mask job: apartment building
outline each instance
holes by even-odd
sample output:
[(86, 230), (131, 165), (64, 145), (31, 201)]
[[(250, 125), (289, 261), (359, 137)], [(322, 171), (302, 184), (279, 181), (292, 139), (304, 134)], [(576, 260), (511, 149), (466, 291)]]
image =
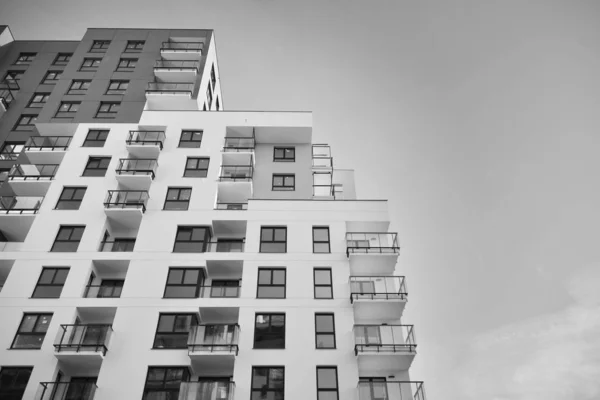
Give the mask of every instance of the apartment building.
[[(342, 400), (426, 400), (422, 381), (411, 381), (409, 369), (418, 347), (413, 327), (401, 318), (408, 298), (405, 279), (398, 264), (399, 246), (396, 233), (390, 232), (387, 201), (356, 198), (353, 171), (335, 168), (329, 145), (313, 143), (312, 114), (307, 112), (246, 112), (217, 110), (216, 99), (221, 99), (213, 38), (195, 56), (205, 73), (155, 68), (166, 60), (191, 61), (188, 46), (160, 47), (135, 67), (154, 72), (143, 85), (144, 105), (119, 108), (116, 119), (78, 119), (79, 109), (69, 121), (54, 121), (48, 102), (16, 160), (0, 190), (0, 322), (0, 399), (73, 400), (141, 399), (146, 400)], [(209, 86), (213, 98), (171, 90), (156, 92), (151, 88), (164, 81)], [(146, 37), (159, 36), (158, 43), (177, 42), (161, 33), (178, 31), (145, 31)], [(110, 31), (114, 37), (129, 30), (89, 30), (87, 34)], [(0, 122), (12, 111), (12, 102)]]

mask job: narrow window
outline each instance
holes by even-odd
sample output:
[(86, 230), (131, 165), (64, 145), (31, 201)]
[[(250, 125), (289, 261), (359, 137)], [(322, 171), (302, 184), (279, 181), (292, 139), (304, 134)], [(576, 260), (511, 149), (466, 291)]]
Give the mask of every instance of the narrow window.
[(102, 59), (100, 58), (84, 58), (84, 59), (79, 69), (79, 71), (96, 71), (101, 63)]
[(334, 313), (315, 313), (315, 341), (317, 349), (335, 349), (336, 347), (335, 330)]
[(72, 56), (72, 53), (58, 53), (56, 57), (53, 62), (53, 65), (58, 65), (63, 66), (67, 65), (70, 60)]
[(116, 116), (120, 108), (121, 102), (101, 102), (96, 114), (96, 118), (103, 118), (112, 119), (116, 118)]
[(14, 131), (32, 131), (35, 127), (35, 123), (37, 120), (37, 115), (26, 114), (22, 114), (13, 128)]
[(160, 313), (153, 348), (158, 349), (187, 349), (188, 336), (191, 329), (198, 324), (197, 314), (166, 314)]
[(253, 367), (252, 370), (251, 396), (251, 400), (284, 400), (285, 372), (285, 368), (282, 366), (278, 367)]
[(333, 299), (332, 278), (332, 272), (331, 268), (314, 268), (314, 299)]
[(8, 400), (20, 400), (22, 399), (32, 372), (33, 367), (2, 367), (0, 370), (0, 398)]
[(107, 170), (111, 160), (111, 157), (89, 157), (89, 158), (83, 173), (82, 176), (86, 176), (101, 177), (105, 176)]
[(110, 40), (94, 40), (89, 52), (100, 52), (105, 53), (109, 46), (110, 46), (111, 42)]
[(200, 289), (204, 280), (204, 274), (200, 268), (169, 268), (167, 280), (163, 298), (195, 298), (199, 297)]
[(87, 188), (85, 187), (64, 187), (55, 208), (58, 210), (77, 210), (79, 209)]
[(5, 142), (0, 151), (0, 160), (16, 160), (18, 156), (24, 148), (25, 142)]
[(107, 89), (106, 94), (109, 95), (124, 95), (127, 89), (129, 84), (129, 80), (111, 80)]
[(103, 147), (109, 134), (109, 130), (99, 129), (90, 129), (81, 147)]
[(211, 236), (210, 227), (204, 226), (178, 226), (173, 252), (196, 252), (198, 253), (207, 251)]
[(73, 80), (67, 92), (68, 95), (78, 95), (85, 94), (89, 88), (91, 84), (91, 80)]
[(337, 367), (320, 367), (320, 366), (316, 368), (317, 374), (317, 400), (339, 400), (338, 386), (338, 382)]
[(192, 188), (183, 188), (169, 187), (167, 193), (164, 206), (164, 210), (188, 210), (189, 206), (189, 202), (191, 197)]
[(211, 81), (213, 89), (215, 88), (216, 84), (216, 76), (214, 64), (212, 64), (211, 69)]
[(216, 107), (216, 111), (219, 111), (220, 110), (220, 106), (219, 97), (217, 96), (215, 100)]
[(330, 244), (329, 227), (313, 227), (313, 253), (330, 253)]
[(203, 135), (203, 131), (193, 130), (183, 130), (180, 137), (179, 148), (200, 148)]
[(260, 248), (260, 252), (265, 253), (287, 253), (287, 227), (261, 227)]
[(35, 58), (37, 53), (20, 53), (15, 62), (14, 61), (14, 65), (29, 65), (33, 62)]
[(209, 162), (209, 158), (205, 157), (188, 157), (186, 163), (183, 177), (206, 177), (208, 172)]
[(294, 162), (295, 160), (295, 148), (293, 147), (274, 147), (274, 151), (273, 160), (275, 162)]
[(138, 59), (136, 58), (121, 58), (119, 61), (116, 71), (129, 72), (133, 71), (135, 68), (137, 64)]
[(278, 314), (257, 314), (255, 319), (254, 346), (255, 349), (285, 349), (285, 314), (280, 313)]
[(295, 191), (295, 174), (273, 174), (272, 179), (272, 191)]
[(258, 271), (257, 298), (286, 298), (286, 268), (259, 268)]
[(51, 249), (52, 252), (76, 252), (78, 248), (80, 242), (86, 226), (79, 226), (61, 225), (58, 232), (53, 245)]
[(53, 267), (43, 267), (42, 272), (32, 295), (33, 298), (59, 298), (61, 293), (69, 271), (68, 267), (57, 268)]
[(212, 90), (210, 85), (208, 85), (207, 88), (206, 97), (207, 95), (207, 101), (209, 110), (212, 104)]
[(50, 93), (34, 93), (28, 105), (26, 106), (29, 108), (42, 108), (47, 101), (50, 95)]
[(68, 101), (68, 102), (62, 101), (54, 117), (55, 118), (74, 118), (82, 102), (78, 102)]
[(190, 373), (188, 367), (178, 367), (173, 366), (169, 367), (149, 367), (148, 370), (143, 396), (143, 400), (174, 400), (179, 398), (180, 387), (182, 382), (188, 382), (190, 379)]
[(130, 40), (129, 42), (128, 40), (125, 50), (128, 53), (141, 52), (145, 44), (145, 40)]
[(18, 330), (11, 347), (13, 349), (40, 349), (52, 318), (52, 313), (25, 313), (19, 326)]

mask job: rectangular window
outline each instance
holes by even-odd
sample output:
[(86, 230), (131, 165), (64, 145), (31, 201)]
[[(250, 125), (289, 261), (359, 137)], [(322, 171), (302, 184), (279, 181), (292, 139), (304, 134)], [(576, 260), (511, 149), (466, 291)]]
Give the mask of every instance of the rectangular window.
[(35, 123), (37, 120), (38, 115), (22, 114), (13, 128), (14, 131), (32, 131), (35, 127)]
[(0, 399), (13, 400), (20, 400), (22, 399), (32, 372), (33, 367), (2, 367), (0, 370)]
[(89, 88), (91, 84), (91, 80), (73, 80), (66, 94), (71, 95), (78, 95), (85, 94)]
[(190, 200), (191, 196), (192, 188), (181, 188), (169, 187), (168, 189), (164, 206), (164, 210), (188, 210)]
[(239, 292), (240, 282), (237, 280), (211, 280), (211, 286), (210, 297), (214, 298), (227, 297), (239, 297)]
[(70, 60), (72, 56), (72, 53), (58, 53), (56, 57), (53, 62), (53, 65), (59, 65), (63, 66), (67, 65)]
[(87, 188), (85, 187), (64, 187), (55, 208), (58, 210), (77, 210), (79, 209)]
[(286, 298), (286, 268), (258, 268), (257, 298)]
[(273, 161), (276, 162), (294, 162), (295, 160), (295, 147), (274, 147), (274, 152)]
[(119, 61), (116, 71), (130, 72), (134, 70), (137, 64), (138, 59), (136, 58), (121, 58)]
[(105, 53), (109, 46), (110, 46), (111, 42), (110, 40), (94, 40), (89, 52), (100, 52)]
[(32, 298), (59, 298), (69, 272), (69, 267), (54, 268), (56, 267), (43, 267), (42, 272), (32, 295)]
[(41, 83), (42, 84), (55, 84), (60, 80), (62, 75), (62, 71), (48, 71), (44, 77)]
[(121, 102), (101, 102), (95, 117), (98, 118), (103, 118), (112, 119), (116, 118), (116, 116), (120, 108)]
[(26, 106), (29, 108), (42, 108), (47, 101), (50, 95), (50, 93), (34, 93), (28, 105)]
[(198, 319), (196, 314), (182, 314), (160, 313), (153, 348), (158, 349), (187, 349), (188, 336), (191, 329), (198, 324)]
[(314, 276), (314, 299), (333, 299), (332, 278), (332, 272), (331, 268), (314, 268), (313, 272)]
[[(96, 297), (101, 298), (120, 298), (124, 284), (124, 280), (102, 280), (99, 288)], [(84, 296), (88, 298), (88, 295)]]
[(13, 349), (41, 349), (47, 330), (52, 318), (52, 313), (25, 313), (19, 326), (18, 330), (11, 347)]
[(210, 242), (211, 236), (210, 227), (204, 226), (178, 226), (173, 252), (183, 252), (200, 253), (206, 251)]
[(54, 118), (74, 118), (82, 102), (74, 102), (70, 101), (68, 102), (61, 102), (60, 106), (55, 115)]
[(20, 53), (15, 62), (14, 61), (14, 65), (28, 65), (32, 63), (35, 58), (37, 53)]
[(186, 163), (183, 177), (206, 177), (208, 172), (209, 162), (209, 157), (188, 157)]
[(80, 242), (86, 226), (77, 226), (61, 225), (58, 232), (53, 245), (51, 249), (52, 252), (76, 252), (78, 248)]
[(16, 160), (19, 155), (24, 147), (25, 142), (5, 142), (0, 151), (0, 160)]
[(330, 253), (330, 244), (329, 227), (313, 227), (313, 253)]
[(200, 293), (200, 289), (204, 280), (204, 274), (200, 268), (169, 268), (167, 280), (163, 298), (198, 298)]
[(191, 130), (183, 130), (180, 137), (179, 148), (200, 148), (203, 135), (203, 131)]
[(7, 72), (3, 80), (3, 83), (10, 83), (16, 81), (20, 81), (25, 72), (26, 71), (7, 71)]
[(129, 81), (127, 80), (111, 80), (107, 89), (106, 94), (109, 95), (124, 95), (127, 89), (128, 89)]
[[(337, 367), (316, 367), (317, 377), (317, 400), (339, 400), (338, 385)], [(376, 396), (372, 398), (376, 398)]]
[(124, 52), (132, 53), (135, 52), (141, 52), (145, 44), (145, 40), (132, 40), (128, 41)]
[(81, 147), (103, 147), (107, 139), (110, 130), (98, 129), (90, 129)]
[(265, 253), (287, 253), (287, 227), (261, 227), (260, 248), (260, 252)]
[(277, 367), (261, 367), (252, 367), (251, 400), (284, 400), (285, 373), (285, 369), (283, 366)]
[(88, 161), (84, 170), (82, 176), (86, 176), (101, 177), (105, 176), (107, 170), (111, 160), (111, 157), (89, 157)]
[(285, 349), (285, 314), (281, 313), (277, 314), (261, 314), (257, 313), (255, 318), (254, 347), (256, 349)]
[[(169, 367), (150, 367), (149, 366), (142, 400), (175, 400), (179, 398), (179, 393), (182, 382), (188, 382), (190, 379), (190, 373), (188, 367), (181, 367), (171, 366)], [(219, 397), (217, 400), (224, 400)]]
[(272, 179), (272, 191), (295, 191), (295, 174), (273, 174)]
[(335, 330), (334, 313), (315, 313), (315, 343), (317, 349), (335, 349), (336, 347)]
[(96, 71), (101, 63), (102, 59), (100, 58), (84, 58), (84, 59), (79, 69), (79, 71)]

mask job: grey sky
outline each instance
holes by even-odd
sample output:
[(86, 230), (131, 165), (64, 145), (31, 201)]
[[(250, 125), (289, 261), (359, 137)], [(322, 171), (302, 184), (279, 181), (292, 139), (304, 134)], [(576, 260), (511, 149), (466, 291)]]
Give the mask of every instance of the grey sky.
[(600, 224), (600, 156), (600, 1), (521, 1), (279, 0), (163, 1), (1, 0), (0, 23), (10, 25), (17, 39), (79, 39), (87, 27), (215, 28), (225, 107), (230, 110), (313, 110), (315, 141), (331, 144), (336, 166), (356, 168), (357, 190), (361, 198), (389, 198), (393, 229), (398, 230), (402, 248), (399, 269), (408, 276), (409, 302), (404, 321), (415, 324), (419, 352), (412, 370), (412, 379), (425, 379), (429, 400), (511, 400), (600, 399), (600, 299), (595, 294), (600, 286), (598, 232)]

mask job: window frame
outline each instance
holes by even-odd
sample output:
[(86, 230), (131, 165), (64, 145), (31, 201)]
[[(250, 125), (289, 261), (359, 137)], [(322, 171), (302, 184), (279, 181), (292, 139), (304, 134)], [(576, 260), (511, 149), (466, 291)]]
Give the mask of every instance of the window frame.
[[(68, 90), (67, 90), (66, 94), (69, 95), (81, 95), (85, 94), (91, 85), (92, 80), (82, 79), (75, 79), (73, 80), (72, 80)], [(73, 87), (78, 84), (80, 86), (77, 88)], [(87, 84), (87, 87), (83, 88), (81, 87)]]
[[(295, 174), (288, 174), (274, 173), (272, 176), (272, 191), (295, 191)], [(292, 185), (286, 184), (286, 180), (290, 178), (294, 179)], [(281, 178), (281, 181), (282, 185), (275, 185), (275, 182), (277, 178)]]
[[(203, 135), (203, 130), (184, 129), (181, 132), (178, 148), (200, 148), (202, 143)], [(190, 139), (184, 139), (184, 134), (190, 134)], [(200, 140), (194, 140), (194, 139), (199, 133)]]
[[(65, 66), (69, 63), (73, 55), (73, 53), (61, 53), (59, 52), (54, 59), (52, 65)], [(66, 61), (61, 58), (65, 58), (66, 56)]]
[[(124, 95), (128, 89), (129, 84), (131, 80), (117, 79), (110, 79), (109, 84), (105, 93), (107, 95)], [(115, 89), (111, 89), (112, 84), (117, 84), (117, 88)], [(121, 88), (122, 85), (126, 85), (124, 89)]]
[[(6, 371), (10, 371), (17, 372), (12, 375), (13, 376), (13, 380), (9, 386), (4, 387), (0, 386), (0, 398), (20, 398), (22, 399), (34, 368), (33, 366), (2, 366), (0, 369), (0, 385), (3, 380), (3, 376)], [(23, 379), (19, 375), (26, 370), (29, 374), (26, 381), (20, 387), (17, 383)]]
[[(48, 328), (52, 321), (53, 313), (49, 312), (41, 312), (39, 313), (34, 312), (30, 313), (24, 313), (18, 327), (12, 342), (10, 349), (23, 350), (23, 349), (30, 350), (38, 350), (42, 348)], [(38, 347), (15, 347), (17, 340), (21, 335), (27, 336), (38, 337), (42, 337)], [(28, 316), (36, 316), (36, 318), (31, 331), (21, 331), (22, 328), (25, 321)], [(36, 331), (39, 326), (40, 320), (45, 317), (49, 317), (47, 324), (44, 331)]]
[[(183, 370), (181, 382), (190, 382), (191, 375), (190, 370), (188, 366), (171, 366), (148, 366), (146, 378), (144, 385), (142, 399), (145, 400), (147, 399), (149, 393), (172, 393), (174, 394), (180, 392), (180, 388), (179, 384), (176, 388), (173, 388), (168, 387), (168, 383), (169, 370)], [(149, 379), (150, 375), (150, 370), (160, 369), (164, 370), (162, 380), (154, 380), (150, 381), (155, 385), (161, 381), (160, 387), (156, 386), (152, 386), (148, 388)]]
[[(208, 172), (210, 165), (210, 157), (187, 157), (186, 160), (183, 177), (190, 178), (205, 178), (208, 176)], [(205, 171), (205, 176), (201, 176), (187, 175), (194, 171)], [(196, 160), (196, 168), (189, 168), (188, 165), (191, 160)], [(202, 160), (207, 160), (206, 168), (198, 168), (200, 165)]]
[[(207, 251), (210, 242), (212, 238), (212, 232), (209, 225), (178, 225), (177, 228), (174, 242), (173, 251), (175, 253), (203, 253)], [(202, 247), (201, 251), (177, 251), (177, 243), (202, 243)], [(205, 233), (202, 240), (191, 240), (194, 233), (194, 229), (204, 229)], [(178, 237), (181, 232), (186, 230), (190, 230), (190, 240), (178, 240)]]
[[(37, 120), (38, 114), (21, 114), (17, 120), (12, 130), (15, 131), (32, 131), (35, 127), (35, 123)], [(21, 123), (23, 119), (28, 119), (28, 123), (27, 124), (23, 124)], [(30, 128), (28, 129), (23, 129), (23, 127)]]
[[(286, 349), (286, 313), (276, 312), (256, 312), (255, 315), (254, 326), (253, 345), (253, 349), (261, 350), (264, 349), (272, 350), (273, 349)], [(257, 320), (259, 316), (268, 316), (269, 318), (268, 328), (265, 334), (273, 336), (279, 333), (273, 332), (272, 325), (272, 316), (283, 316), (283, 334), (282, 332), (283, 345), (280, 347), (257, 347), (257, 333), (264, 336), (265, 332), (257, 332)]]
[[(83, 72), (93, 72), (98, 70), (100, 65), (101, 65), (102, 59), (103, 58), (97, 57), (85, 57), (82, 62), (78, 70), (78, 71)], [(91, 65), (87, 65), (85, 64), (90, 64), (91, 62)]]
[[(126, 44), (126, 46), (123, 52), (126, 53), (138, 53), (142, 52), (146, 42), (145, 40), (128, 40)], [(134, 47), (130, 47), (131, 44), (134, 44)], [(141, 43), (141, 47), (137, 46)]]
[[(104, 147), (106, 141), (110, 132), (110, 129), (89, 129), (83, 142), (81, 147), (86, 147), (99, 148)], [(90, 139), (91, 134), (95, 135), (95, 139)], [(104, 139), (99, 139), (100, 135), (105, 135)], [(97, 146), (88, 144), (97, 144), (95, 143), (102, 144)]]
[[(63, 186), (63, 189), (60, 194), (56, 204), (54, 210), (79, 210), (84, 197), (87, 190), (87, 186)], [(66, 202), (67, 204), (74, 203), (78, 206), (75, 208), (59, 208), (61, 202)], [(67, 190), (72, 190), (73, 192), (70, 198), (63, 198), (63, 196)], [(83, 192), (81, 199), (77, 199), (76, 196), (78, 192)]]
[[(251, 375), (251, 383), (250, 388), (251, 400), (255, 397), (253, 397), (254, 392), (263, 393), (263, 392), (273, 392), (277, 393), (280, 392), (282, 398), (285, 398), (285, 366), (252, 366)], [(270, 381), (271, 369), (280, 369), (282, 373), (282, 387), (279, 389), (269, 389)], [(266, 383), (263, 387), (254, 389), (255, 383), (255, 370), (260, 369), (268, 369), (267, 373), (265, 375), (266, 379)], [(268, 393), (267, 396), (262, 397), (264, 398), (268, 398)], [(265, 391), (264, 387), (268, 388)], [(277, 398), (275, 395), (273, 398)]]
[[(261, 226), (260, 234), (259, 249), (259, 253), (287, 253), (287, 226)], [(284, 252), (278, 251), (263, 251), (263, 244), (269, 244), (269, 243), (273, 244), (277, 244), (284, 243)], [(272, 229), (272, 235), (273, 239), (270, 241), (263, 241), (263, 231)], [(285, 233), (285, 238), (283, 241), (279, 240), (275, 240), (276, 235), (275, 232), (279, 229), (283, 229)]]
[[(117, 114), (120, 110), (121, 103), (120, 101), (114, 102), (116, 101), (101, 101), (94, 118), (111, 119), (115, 119)], [(103, 111), (102, 108), (108, 105), (108, 110)], [(116, 107), (116, 111), (112, 110)]]
[[(172, 211), (187, 211), (189, 208), (189, 204), (191, 199), (192, 191), (192, 187), (167, 187), (167, 192), (165, 197), (165, 201), (163, 206), (163, 210)], [(187, 207), (183, 208), (167, 208), (167, 203), (185, 203)], [(177, 200), (169, 200), (169, 192), (177, 190)], [(189, 196), (187, 200), (182, 200), (180, 199), (182, 195), (182, 191), (186, 191), (189, 190)]]
[(22, 78), (26, 71), (24, 70), (8, 70), (4, 76), (2, 82), (5, 83), (8, 81), (12, 81), (19, 82)]
[[(190, 329), (194, 326), (199, 324), (200, 320), (197, 313), (189, 313), (181, 312), (183, 313), (171, 312), (164, 313), (160, 312), (158, 317), (156, 329), (153, 343), (152, 348), (154, 350), (160, 350), (187, 349), (187, 338), (189, 335), (189, 330), (186, 332), (179, 332), (175, 330), (177, 326), (177, 321), (179, 317), (187, 317), (191, 316), (192, 318), (190, 322)], [(159, 334), (169, 336), (185, 336), (185, 346), (179, 347), (165, 347), (167, 346), (159, 347), (157, 345), (157, 339)], [(159, 331), (161, 323), (161, 317), (173, 316), (173, 323), (170, 331)]]
[[(295, 162), (295, 147), (293, 146), (274, 146), (273, 151), (273, 162)], [(286, 157), (286, 151), (290, 151), (291, 150), (293, 152), (292, 157)], [(278, 158), (277, 154), (278, 150), (282, 152), (282, 156)]]
[[(316, 312), (314, 316), (314, 322), (315, 332), (314, 330), (315, 338), (315, 349), (320, 350), (333, 350), (337, 349), (337, 344), (335, 322), (335, 314), (332, 312)], [(324, 331), (319, 331), (318, 326), (317, 320), (319, 316), (324, 317), (331, 317), (332, 328), (332, 332)], [(331, 336), (333, 339), (333, 347), (319, 347), (319, 340), (318, 342), (319, 335), (324, 336)]]
[[(333, 299), (334, 297), (333, 289), (332, 268), (330, 267), (314, 267), (313, 270), (313, 277), (314, 299), (322, 300), (325, 299)], [(317, 284), (316, 277), (316, 272), (319, 271), (328, 271), (329, 273), (329, 279), (330, 283), (328, 284)], [(330, 287), (331, 297), (317, 297), (317, 288), (320, 287)]]
[[(57, 267), (53, 266), (51, 267), (42, 267), (38, 280), (34, 288), (31, 298), (49, 299), (60, 298), (61, 294), (70, 271), (70, 267)], [(41, 287), (60, 287), (60, 291), (58, 291), (58, 296), (36, 296), (36, 291)], [(45, 272), (49, 272), (52, 271), (52, 277), (50, 283), (41, 283), (42, 278)], [(63, 283), (55, 283), (57, 276), (61, 271), (66, 271)]]
[[(81, 176), (84, 177), (104, 177), (109, 167), (112, 160), (112, 156), (89, 156)], [(92, 175), (88, 174), (88, 171), (104, 171), (103, 175)], [(108, 160), (108, 163), (105, 168), (99, 167), (104, 160)], [(91, 167), (90, 164), (93, 162), (97, 162), (98, 166)]]
[[(239, 297), (239, 291), (241, 286), (240, 284), (240, 280), (234, 279), (212, 279), (210, 285), (210, 298), (235, 298)], [(229, 288), (232, 287), (236, 287), (235, 295), (231, 296), (232, 295), (227, 295), (227, 289), (223, 289), (222, 295), (214, 295), (215, 292), (213, 290), (216, 288)]]
[[(204, 281), (204, 273), (202, 268), (174, 267), (169, 267), (165, 284), (165, 288), (163, 294), (163, 298), (186, 299), (192, 299), (200, 297), (200, 292), (202, 285)], [(167, 296), (167, 291), (170, 286), (173, 287), (195, 287), (195, 292), (194, 296)], [(185, 277), (188, 271), (195, 271), (198, 273), (198, 277), (196, 283), (194, 284), (185, 283)], [(181, 279), (181, 283), (169, 283), (170, 274), (175, 271), (182, 271)]]
[[(34, 52), (20, 52), (16, 59), (12, 65), (22, 65), (29, 66), (35, 59), (38, 53)], [(22, 57), (26, 58), (22, 61), (21, 59)]]
[[(86, 225), (60, 225), (51, 248), (49, 252), (77, 252), (78, 248), (82, 238), (85, 231)], [(59, 250), (61, 251), (54, 250), (57, 243), (78, 243), (74, 250)], [(68, 229), (72, 230), (69, 234), (69, 239), (57, 239), (61, 234), (63, 230), (67, 230)], [(81, 229), (81, 237), (77, 240), (71, 240), (71, 238), (77, 229)]]
[[(320, 392), (336, 392), (336, 400), (339, 400), (339, 380), (337, 366), (316, 366), (316, 385), (317, 395), (316, 400), (320, 400), (319, 396)], [(319, 369), (329, 369), (335, 371), (335, 389), (329, 388), (319, 388)]]
[[(29, 102), (26, 107), (29, 108), (43, 108), (47, 101), (51, 93), (47, 92), (34, 92)], [(34, 101), (38, 96), (42, 96), (42, 101)]]
[[(257, 274), (257, 286), (256, 299), (285, 299), (287, 295), (287, 271), (285, 267), (259, 267)], [(260, 296), (260, 291), (261, 287), (283, 287), (283, 297)], [(284, 277), (283, 284), (273, 284), (274, 274), (272, 274), (276, 271), (283, 271)], [(266, 272), (270, 272), (270, 284), (261, 284), (260, 281), (261, 271)]]
[(92, 44), (89, 50), (88, 49), (88, 53), (106, 53), (106, 52), (111, 44), (111, 40), (104, 39), (100, 39), (98, 40), (93, 40)]
[[(130, 72), (134, 71), (137, 66), (137, 64), (139, 60), (138, 58), (125, 57), (121, 57), (117, 65), (116, 71), (125, 72)], [(133, 66), (131, 66), (131, 65), (133, 61)]]
[[(313, 226), (312, 229), (312, 233), (313, 253), (316, 254), (330, 254), (331, 252), (331, 244), (330, 227), (328, 226)], [(325, 241), (321, 240), (317, 241), (315, 239), (315, 230), (326, 230), (327, 232), (327, 240)], [(327, 244), (327, 251), (316, 251), (315, 246), (316, 245), (321, 245), (323, 244)]]
[[(0, 149), (0, 160), (12, 160), (12, 161), (16, 160), (21, 153), (24, 149), (26, 142), (21, 142), (5, 141)], [(13, 148), (11, 152), (5, 151), (9, 147)], [(14, 150), (19, 147), (20, 145), (20, 149), (17, 153)]]
[[(82, 102), (80, 101), (61, 101), (58, 109), (54, 114), (53, 118), (61, 118), (70, 119), (74, 118), (76, 113), (78, 112)], [(63, 106), (67, 106), (67, 110), (62, 110)], [(71, 109), (75, 109), (74, 111)]]

